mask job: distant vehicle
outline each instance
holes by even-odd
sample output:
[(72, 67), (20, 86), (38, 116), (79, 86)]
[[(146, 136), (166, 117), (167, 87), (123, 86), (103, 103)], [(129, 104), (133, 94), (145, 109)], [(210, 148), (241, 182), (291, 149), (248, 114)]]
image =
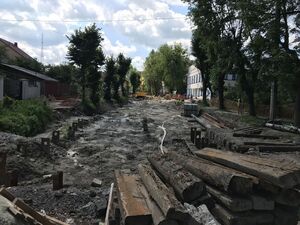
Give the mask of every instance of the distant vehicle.
[(146, 92), (138, 91), (140, 92), (136, 92), (133, 96), (137, 98), (146, 98)]

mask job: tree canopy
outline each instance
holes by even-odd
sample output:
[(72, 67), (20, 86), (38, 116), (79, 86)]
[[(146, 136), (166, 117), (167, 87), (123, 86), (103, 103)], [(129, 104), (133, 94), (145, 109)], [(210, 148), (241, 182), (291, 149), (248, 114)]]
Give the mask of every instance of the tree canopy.
[[(196, 64), (205, 72), (215, 88), (218, 92), (219, 102), (219, 108), (224, 109), (224, 76), (229, 73), (233, 73), (238, 75), (239, 83), (240, 87), (248, 102), (250, 115), (256, 115), (255, 104), (261, 98), (268, 95), (266, 91), (271, 85), (271, 81), (278, 83), (281, 89), (286, 89), (286, 93), (294, 96), (300, 94), (299, 67), (299, 38), (294, 40), (291, 44), (292, 36), (299, 37), (299, 19), (300, 5), (294, 0), (270, 0), (252, 1), (248, 0), (234, 1), (227, 0), (217, 1), (213, 1), (205, 0), (201, 1), (193, 0), (183, 0), (189, 4), (189, 15), (195, 25), (192, 42), (194, 56), (197, 58)], [(299, 111), (295, 110), (295, 123), (299, 124), (300, 117), (296, 116)]]
[(181, 44), (169, 45), (165, 44), (160, 47), (157, 51), (152, 50), (149, 55), (146, 59), (144, 66), (145, 68), (143, 74), (145, 81), (147, 89), (153, 94), (158, 95), (162, 87), (162, 81), (165, 85), (170, 91), (177, 91), (180, 93), (184, 93), (186, 88), (186, 75), (188, 71), (189, 61), (187, 50), (183, 48)]

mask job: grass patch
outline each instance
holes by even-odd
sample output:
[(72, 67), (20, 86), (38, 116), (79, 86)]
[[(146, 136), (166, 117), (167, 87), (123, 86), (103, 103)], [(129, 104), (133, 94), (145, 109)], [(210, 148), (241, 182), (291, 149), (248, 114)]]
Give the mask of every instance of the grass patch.
[(241, 115), (240, 122), (248, 124), (252, 126), (260, 126), (266, 122), (266, 120), (262, 118), (261, 118), (247, 115), (243, 115), (242, 117)]
[(0, 131), (8, 132), (24, 136), (33, 136), (44, 131), (46, 127), (52, 120), (52, 111), (48, 105), (44, 101), (40, 100), (13, 100), (7, 97), (0, 103)]

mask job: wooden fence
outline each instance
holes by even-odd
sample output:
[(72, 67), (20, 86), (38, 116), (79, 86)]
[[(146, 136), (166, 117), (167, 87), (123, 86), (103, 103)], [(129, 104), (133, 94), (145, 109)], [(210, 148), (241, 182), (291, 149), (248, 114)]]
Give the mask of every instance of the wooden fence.
[[(292, 104), (288, 104), (280, 105), (278, 108), (278, 117), (288, 119), (293, 119), (294, 113), (294, 104), (290, 103)], [(258, 104), (260, 105), (256, 105), (256, 112), (258, 116), (268, 117), (269, 115), (269, 105), (268, 105)], [(226, 101), (224, 102), (226, 110), (234, 112), (238, 112), (238, 105), (237, 101), (228, 100), (224, 100)], [(248, 105), (246, 102), (242, 102), (241, 104), (242, 112), (244, 113), (249, 111), (248, 109)], [(214, 107), (218, 107), (218, 98), (212, 98), (210, 102), (210, 105)]]

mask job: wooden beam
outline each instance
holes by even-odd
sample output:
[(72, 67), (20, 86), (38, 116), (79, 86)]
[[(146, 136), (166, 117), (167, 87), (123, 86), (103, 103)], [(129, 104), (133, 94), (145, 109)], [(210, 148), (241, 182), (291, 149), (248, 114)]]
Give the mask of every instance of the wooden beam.
[(112, 208), (113, 201), (113, 197), (114, 183), (112, 183), (110, 188), (110, 192), (109, 195), (107, 208), (106, 212), (105, 221), (105, 225), (110, 225), (109, 222), (109, 216), (111, 212)]
[(252, 191), (253, 183), (258, 181), (253, 177), (244, 173), (223, 166), (210, 161), (190, 156), (189, 157), (182, 155), (180, 155), (174, 152), (170, 152), (169, 155), (170, 158), (183, 166), (187, 170), (204, 181), (227, 192), (239, 194), (243, 195), (247, 194)]
[(165, 155), (158, 154), (148, 158), (149, 161), (152, 165), (161, 175), (166, 182), (172, 186), (176, 193), (180, 198), (184, 202), (190, 203), (191, 202), (202, 196), (205, 190), (205, 186), (202, 180), (184, 169), (179, 165), (172, 161)]
[(229, 209), (234, 212), (243, 212), (248, 211), (253, 209), (253, 205), (251, 200), (246, 198), (238, 197), (234, 197), (229, 195), (214, 188), (210, 186), (206, 186), (208, 193), (210, 193), (214, 198), (217, 202), (225, 206)]
[(269, 158), (264, 157), (264, 158), (257, 156), (240, 154), (232, 152), (222, 151), (214, 149), (206, 148), (194, 153), (199, 157), (216, 162), (228, 167), (244, 172), (265, 180), (284, 189), (292, 188), (300, 183), (300, 164), (292, 161), (283, 159), (279, 161)]
[(153, 223), (155, 225), (178, 225), (178, 224), (175, 220), (171, 220), (167, 219), (166, 218), (163, 213), (160, 209), (156, 203), (149, 194), (147, 190), (144, 187), (142, 190), (141, 188), (141, 193), (142, 193), (146, 201), (147, 205), (151, 212)]
[(233, 133), (233, 137), (240, 137), (253, 138), (268, 139), (274, 140), (279, 139), (281, 138), (278, 136), (267, 135), (255, 134), (239, 133)]
[(129, 175), (117, 170), (115, 173), (115, 177), (117, 192), (121, 209), (122, 217), (125, 225), (148, 225), (152, 222), (151, 213), (140, 190), (142, 188), (142, 184), (139, 182), (139, 178), (135, 175)]
[(159, 207), (163, 213), (166, 219), (179, 221), (178, 222), (183, 224), (183, 223), (187, 225), (192, 224), (198, 224), (191, 216), (178, 200), (177, 200), (175, 196), (160, 179), (151, 168), (150, 166), (140, 164), (138, 167), (139, 173), (148, 192)]
[(211, 210), (211, 212), (218, 220), (222, 222), (223, 225), (246, 225), (267, 224), (273, 224), (274, 218), (272, 214), (273, 213), (257, 212), (253, 212), (237, 213), (233, 213), (223, 207), (217, 204), (215, 208)]

